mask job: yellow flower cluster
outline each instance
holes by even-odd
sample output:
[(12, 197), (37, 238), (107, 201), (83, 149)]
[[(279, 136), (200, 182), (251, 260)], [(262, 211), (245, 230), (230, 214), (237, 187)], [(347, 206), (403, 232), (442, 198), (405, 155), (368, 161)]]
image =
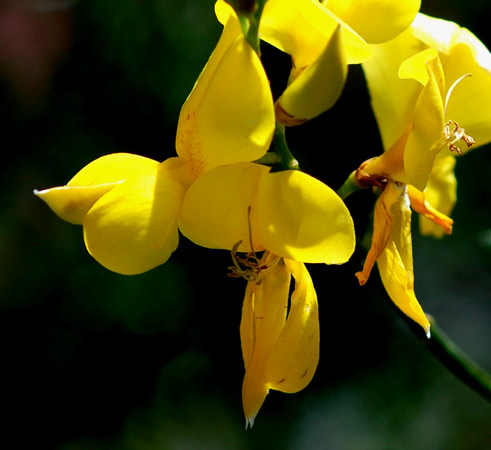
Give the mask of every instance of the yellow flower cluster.
[[(373, 186), (380, 194), (376, 204), (372, 244), (362, 271), (356, 274), (363, 285), (376, 261), (388, 295), (401, 310), (429, 332), (431, 327), (414, 293), (410, 221), (412, 207), (424, 217), (422, 232), (440, 235), (434, 224), (451, 233), (452, 221), (447, 217), (455, 200), (454, 155), (464, 153), (471, 144), (481, 145), (491, 141), (491, 54), (471, 33), (452, 23), (419, 14), (420, 0), (272, 0), (251, 2), (256, 6), (245, 12), (234, 2), (216, 1), (216, 16), (223, 25), (223, 34), (180, 112), (175, 145), (177, 155), (160, 163), (137, 155), (120, 153), (103, 156), (84, 167), (66, 185), (35, 192), (60, 218), (83, 226), (86, 249), (101, 265), (121, 274), (139, 274), (166, 262), (178, 246), (179, 233), (204, 248), (231, 250), (234, 264), (231, 275), (247, 279), (240, 331), (245, 368), (243, 403), (247, 424), (251, 426), (270, 388), (291, 393), (303, 389), (312, 379), (319, 359), (319, 328), (317, 296), (305, 263), (344, 264), (356, 247), (353, 221), (342, 199), (329, 186), (294, 167), (281, 166), (282, 154), (272, 144), (275, 133), (281, 136), (285, 126), (298, 126), (331, 108), (343, 92), (349, 64), (362, 64), (386, 152), (362, 165), (356, 173), (359, 186)], [(292, 65), (287, 87), (275, 102), (259, 55), (250, 45), (244, 23), (259, 10), (257, 37), (291, 55)], [(267, 163), (271, 150), (276, 152), (276, 166)]]

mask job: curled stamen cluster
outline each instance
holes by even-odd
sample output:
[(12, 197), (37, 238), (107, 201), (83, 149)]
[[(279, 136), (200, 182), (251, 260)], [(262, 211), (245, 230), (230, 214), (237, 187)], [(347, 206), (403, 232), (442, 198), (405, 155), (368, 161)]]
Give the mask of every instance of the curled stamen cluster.
[(445, 143), (451, 151), (456, 151), (458, 155), (462, 155), (462, 151), (458, 145), (456, 145), (460, 140), (464, 141), (468, 148), (475, 144), (473, 137), (465, 133), (465, 129), (460, 127), (456, 121), (450, 120), (445, 124), (444, 129)]
[(238, 241), (232, 248), (231, 254), (234, 265), (228, 267), (230, 272), (226, 275), (235, 278), (241, 277), (248, 281), (260, 281), (262, 277), (274, 268), (281, 258), (267, 251), (264, 252), (261, 258), (258, 258), (254, 250), (248, 253), (243, 257), (237, 255), (237, 250), (242, 241)]

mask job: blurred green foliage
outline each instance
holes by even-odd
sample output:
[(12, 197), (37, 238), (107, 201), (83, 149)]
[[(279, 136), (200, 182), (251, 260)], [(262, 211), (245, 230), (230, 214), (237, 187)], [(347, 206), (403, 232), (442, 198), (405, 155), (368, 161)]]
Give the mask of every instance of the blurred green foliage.
[[(86, 163), (106, 153), (126, 151), (162, 160), (174, 154), (174, 136), (180, 109), (222, 31), (214, 16), (212, 0), (97, 0), (46, 2), (39, 0), (26, 10), (21, 2), (0, 1), (0, 47), (13, 50), (0, 57), (0, 117), (3, 153), (0, 222), (0, 282), (1, 402), (4, 413), (0, 445), (7, 449), (44, 447), (63, 450), (251, 449), (486, 449), (491, 441), (489, 405), (451, 375), (416, 342), (386, 301), (377, 279), (360, 289), (354, 276), (365, 256), (360, 248), (348, 264), (341, 267), (310, 267), (319, 298), (321, 318), (321, 363), (310, 387), (294, 396), (271, 392), (252, 430), (244, 431), (240, 392), (243, 373), (238, 329), (245, 282), (225, 277), (230, 254), (198, 248), (184, 239), (169, 263), (137, 278), (120, 276), (101, 268), (84, 250), (80, 228), (61, 222), (32, 193), (32, 189), (63, 184)], [(416, 291), (425, 309), (436, 316), (444, 330), (484, 367), (491, 368), (490, 340), (491, 198), (488, 169), (491, 162), (488, 146), (458, 160), (459, 195), (453, 235), (441, 241), (415, 236)], [(360, 69), (352, 67), (344, 95), (334, 109), (303, 126), (288, 131), (289, 144), (305, 170), (336, 188), (356, 166), (382, 150)], [(488, 2), (423, 1), (423, 11), (465, 24), (490, 46)], [(262, 50), (275, 93), (284, 83), (288, 59), (266, 45)], [(363, 191), (348, 199), (360, 237), (367, 226), (373, 195)]]

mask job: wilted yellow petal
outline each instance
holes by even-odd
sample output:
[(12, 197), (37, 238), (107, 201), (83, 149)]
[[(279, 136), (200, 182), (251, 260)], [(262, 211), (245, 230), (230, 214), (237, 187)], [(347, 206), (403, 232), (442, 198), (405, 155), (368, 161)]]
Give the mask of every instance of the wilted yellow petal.
[(414, 186), (408, 185), (408, 194), (411, 206), (416, 212), (430, 220), (441, 227), (446, 234), (451, 234), (453, 225), (453, 220), (435, 209), (428, 201), (425, 197), (425, 194), (414, 187)]
[(177, 220), (183, 197), (192, 177), (189, 169), (179, 158), (171, 158), (130, 178), (125, 182), (115, 187), (99, 199), (88, 212), (83, 222), (85, 243), (90, 254), (105, 267), (116, 272), (129, 275), (141, 273), (165, 262), (176, 248), (178, 243)]
[(288, 304), (289, 289), (291, 276), (284, 263), (280, 261), (264, 278), (258, 281), (249, 281), (247, 287), (243, 307), (240, 331), (245, 370), (242, 393), (244, 411), (248, 425), (252, 426), (255, 418), (268, 392), (269, 388), (266, 376), (266, 369), (272, 350), (285, 322)]
[[(457, 197), (456, 193), (457, 189), (457, 181), (454, 172), (456, 160), (453, 155), (444, 155), (442, 151), (437, 158), (428, 182), (424, 195), (428, 202), (437, 210), (444, 215), (449, 216), (455, 204)], [(439, 238), (443, 236), (444, 232), (443, 228), (427, 218), (421, 215), (419, 220), (420, 232), (424, 235), (432, 235)]]
[[(199, 174), (219, 165), (258, 159), (268, 150), (275, 128), (274, 106), (268, 79), (259, 58), (245, 40), (235, 18), (231, 17), (214, 52), (182, 109), (179, 119), (176, 141), (177, 154), (189, 163), (195, 173)], [(229, 38), (236, 34), (235, 40)]]
[[(300, 73), (286, 89), (278, 100), (279, 104), (288, 117), (292, 117), (295, 122), (309, 120), (321, 114), (331, 108), (339, 98), (345, 83), (347, 72), (347, 67), (341, 35), (343, 30), (339, 25), (324, 49), (313, 63)], [(286, 121), (287, 126), (293, 124)]]
[(375, 263), (385, 249), (391, 236), (393, 227), (392, 206), (400, 198), (400, 192), (392, 188), (386, 188), (377, 200), (374, 211), (374, 221), (371, 245), (364, 264), (363, 270), (355, 274), (359, 281), (360, 285), (364, 285), (368, 280), (372, 269)]
[(385, 288), (390, 298), (402, 312), (423, 327), (426, 333), (429, 334), (430, 325), (414, 293), (414, 280), (411, 231), (411, 212), (408, 199), (405, 190), (405, 186), (399, 187), (394, 183), (388, 183), (386, 189), (390, 189), (400, 193), (399, 199), (392, 206), (391, 211), (393, 219), (392, 235), (389, 239), (385, 248), (377, 260), (380, 275)]
[(154, 170), (159, 162), (133, 154), (118, 153), (104, 156), (91, 162), (75, 175), (66, 185), (40, 191), (35, 191), (36, 195), (46, 202), (57, 215), (68, 222), (76, 224), (82, 224), (86, 214), (96, 201), (114, 187), (129, 178), (139, 173)]
[[(269, 171), (268, 167), (250, 163), (240, 163), (232, 165), (218, 167), (200, 176), (191, 186), (186, 194), (180, 214), (179, 227), (184, 236), (202, 247), (225, 249), (231, 250), (238, 241), (243, 241), (238, 250), (242, 252), (259, 251), (264, 249), (256, 233), (251, 210), (260, 174)], [(254, 249), (250, 248), (250, 222)]]
[(324, 2), (330, 10), (348, 24), (368, 42), (373, 43), (379, 43), (387, 41), (395, 37), (410, 25), (419, 10), (421, 1), (419, 0), (401, 0), (397, 1), (391, 0), (328, 0)]
[(348, 210), (338, 195), (330, 188), (318, 180), (300, 171), (284, 171), (273, 173), (261, 173), (256, 200), (252, 212), (260, 243), (271, 252), (286, 258), (303, 262), (337, 264), (341, 264), (347, 261), (354, 250), (355, 240), (353, 223)]
[(285, 264), (291, 272), (295, 280), (295, 289), (292, 295), (290, 308), (286, 322), (273, 347), (270, 358), (267, 362), (266, 377), (269, 388), (289, 393), (298, 392), (309, 384), (316, 370), (319, 358), (319, 325), (317, 297), (311, 278), (304, 264), (295, 261), (285, 260)]

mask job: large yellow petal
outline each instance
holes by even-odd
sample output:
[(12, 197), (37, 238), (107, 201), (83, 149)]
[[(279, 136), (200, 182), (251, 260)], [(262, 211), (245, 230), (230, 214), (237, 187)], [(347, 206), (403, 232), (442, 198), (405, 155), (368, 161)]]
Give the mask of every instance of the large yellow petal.
[(409, 27), (420, 8), (421, 0), (401, 0), (397, 1), (391, 0), (328, 0), (324, 2), (330, 10), (348, 24), (368, 42), (373, 43), (379, 43), (387, 41), (394, 38), (408, 27)]
[[(186, 237), (202, 247), (225, 249), (231, 250), (237, 242), (243, 241), (237, 249), (242, 252), (259, 251), (264, 249), (256, 233), (251, 210), (260, 175), (264, 172), (268, 172), (270, 168), (251, 163), (240, 163), (232, 165), (218, 167), (200, 176), (191, 186), (186, 194), (182, 207), (179, 222), (179, 228)], [(252, 227), (251, 231), (254, 250), (250, 247), (250, 223)]]
[(405, 185), (400, 187), (390, 181), (386, 188), (400, 193), (399, 198), (391, 207), (393, 222), (392, 234), (384, 250), (377, 260), (380, 275), (385, 288), (390, 298), (402, 312), (423, 327), (425, 331), (429, 336), (430, 324), (415, 295), (414, 288), (414, 280), (411, 231), (411, 213)]
[(261, 173), (256, 199), (252, 211), (254, 221), (260, 241), (265, 248), (280, 256), (298, 261), (314, 263), (341, 264), (347, 261), (354, 250), (355, 240), (353, 222), (348, 210), (338, 195), (330, 188), (318, 180), (300, 171), (284, 171), (275, 173)]
[(131, 177), (147, 171), (153, 170), (158, 166), (158, 161), (132, 154), (118, 153), (104, 156), (95, 160), (87, 165), (70, 180), (67, 185), (35, 192), (35, 194), (45, 201), (58, 216), (71, 223), (82, 224), (86, 214), (96, 201), (117, 185)]
[(367, 44), (352, 28), (337, 17), (330, 11), (315, 0), (268, 0), (265, 5), (261, 19), (260, 28), (260, 38), (292, 56), (295, 65), (297, 69), (310, 65), (322, 51), (340, 24), (343, 30), (343, 44), (346, 52), (347, 62), (351, 64), (357, 64), (371, 57), (371, 52)]
[(178, 155), (188, 161), (194, 172), (199, 174), (219, 165), (229, 164), (242, 161), (250, 161), (260, 158), (268, 150), (275, 128), (274, 106), (268, 79), (259, 58), (244, 39), (235, 17), (231, 17), (227, 23), (217, 46), (181, 111), (176, 138), (176, 147)]
[(424, 44), (413, 36), (409, 31), (405, 31), (398, 37), (386, 43), (372, 46), (373, 52), (373, 57), (363, 63), (363, 69), (367, 80), (372, 106), (382, 138), (384, 149), (390, 149), (395, 143), (407, 130), (411, 126), (415, 105), (423, 86), (414, 79), (401, 79), (398, 74), (399, 68), (403, 61), (426, 48)]
[[(344, 49), (342, 45), (342, 30), (339, 25), (324, 49), (313, 63), (300, 73), (286, 89), (277, 101), (287, 118), (293, 118), (294, 124), (314, 118), (331, 108), (341, 95), (347, 77), (347, 67)], [(286, 120), (285, 125), (292, 125)]]
[(285, 264), (291, 272), (295, 280), (295, 288), (291, 298), (291, 305), (286, 322), (273, 347), (266, 369), (266, 377), (269, 388), (289, 393), (298, 392), (309, 384), (316, 370), (319, 358), (319, 343), (320, 339), (317, 297), (311, 278), (304, 264), (295, 261), (285, 260)]
[(171, 158), (158, 165), (141, 171), (123, 183), (116, 186), (99, 199), (88, 212), (83, 222), (85, 243), (89, 252), (97, 261), (110, 270), (127, 275), (142, 273), (167, 261), (173, 251), (177, 248), (178, 242), (177, 220), (182, 201), (187, 188), (193, 177), (188, 166), (177, 158)]
[(264, 401), (269, 389), (268, 381), (266, 377), (266, 369), (271, 352), (284, 325), (287, 311), (290, 280), (291, 275), (284, 263), (280, 261), (262, 280), (248, 282), (243, 307), (240, 331), (245, 370), (242, 393), (244, 411), (248, 425), (252, 426), (255, 418)]

